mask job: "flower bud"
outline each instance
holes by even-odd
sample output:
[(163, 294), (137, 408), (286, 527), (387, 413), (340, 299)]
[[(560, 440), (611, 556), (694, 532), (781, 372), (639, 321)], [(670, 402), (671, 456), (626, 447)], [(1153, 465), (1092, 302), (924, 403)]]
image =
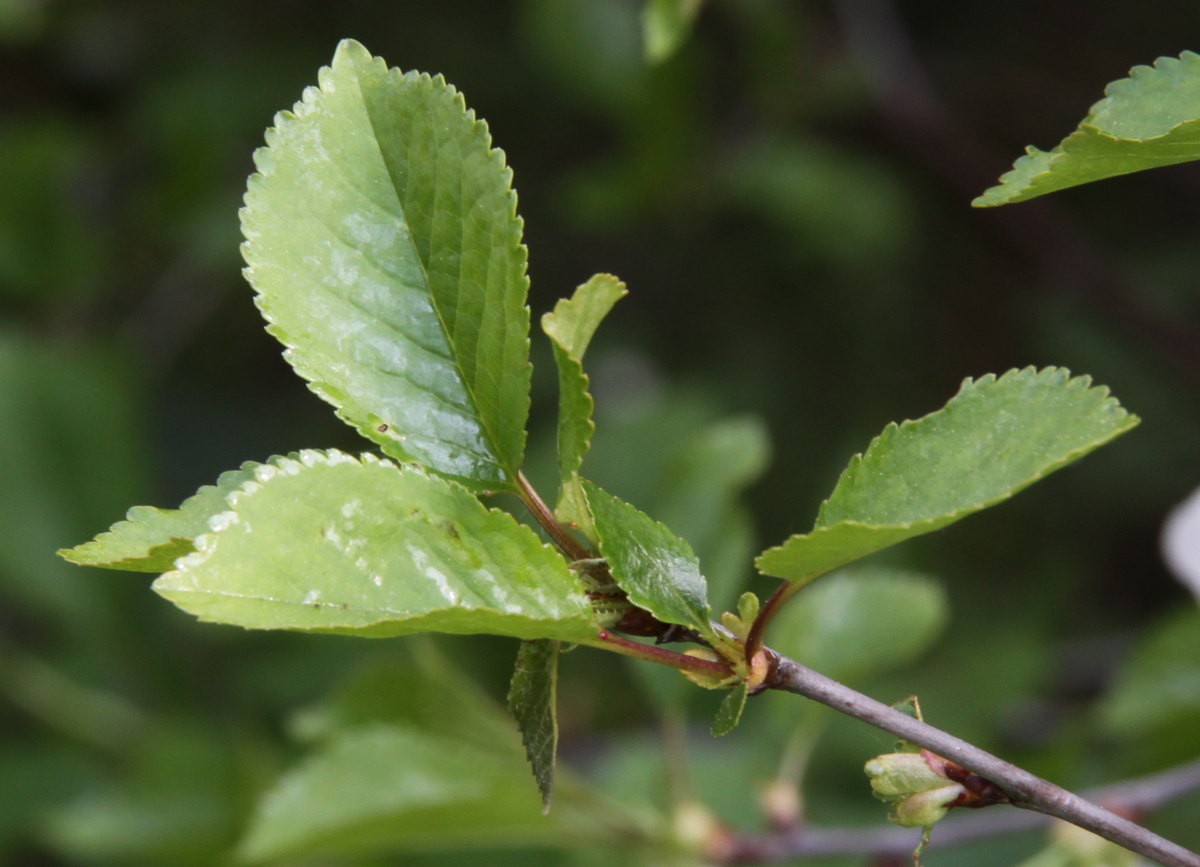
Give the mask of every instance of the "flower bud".
[(946, 777), (934, 771), (920, 753), (893, 753), (875, 757), (866, 763), (864, 770), (876, 795), (885, 800), (891, 800), (944, 787), (950, 782)]
[(965, 789), (961, 784), (951, 784), (942, 787), (917, 793), (894, 803), (894, 815), (889, 818), (895, 823), (905, 827), (929, 827), (944, 818), (949, 809), (948, 805), (964, 793)]

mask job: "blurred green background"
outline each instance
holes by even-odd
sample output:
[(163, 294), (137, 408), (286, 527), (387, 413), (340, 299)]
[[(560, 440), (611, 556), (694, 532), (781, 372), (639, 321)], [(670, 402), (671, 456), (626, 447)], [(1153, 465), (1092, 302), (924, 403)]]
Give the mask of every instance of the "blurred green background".
[[(633, 0), (443, 0), (439, 3), (287, 0), (0, 0), (0, 864), (227, 865), (260, 797), (334, 729), (409, 711), (355, 708), (354, 692), (407, 694), (409, 638), (389, 642), (272, 634), (201, 625), (149, 592), (144, 576), (70, 567), (52, 554), (105, 528), (136, 502), (170, 507), (239, 462), (305, 447), (366, 448), (284, 364), (239, 273), (237, 206), (272, 112), (292, 105), (342, 37), (356, 37), (393, 65), (443, 73), (489, 123), (515, 172), (530, 251), (534, 319), (597, 270), (618, 274), (630, 287), (589, 351), (600, 430), (584, 473), (670, 524), (695, 544), (719, 602), (729, 605), (749, 577), (751, 555), (808, 526), (845, 462), (888, 422), (936, 410), (966, 377), (1026, 365), (1063, 365), (1106, 384), (1144, 423), (1129, 436), (1002, 506), (898, 550), (796, 605), (776, 643), (889, 703), (917, 692), (929, 720), (1067, 786), (1081, 787), (1157, 770), (1200, 755), (1200, 611), (1162, 566), (1157, 541), (1164, 514), (1200, 482), (1200, 166), (1178, 165), (987, 213), (967, 206), (1030, 143), (1053, 146), (1129, 66), (1200, 47), (1200, 8), (1183, 0), (1021, 0), (999, 5), (920, 0), (708, 0), (680, 51), (659, 65), (645, 61), (640, 3)], [(762, 828), (755, 795), (784, 762), (787, 780), (804, 774), (805, 810), (815, 824), (882, 823), (860, 767), (891, 740), (788, 695), (753, 701), (741, 730), (719, 742), (705, 732), (717, 697), (586, 649), (566, 658), (561, 691), (564, 758), (651, 823), (668, 821), (673, 797), (697, 798), (733, 827)], [(696, 863), (687, 856), (506, 835), (459, 836), (452, 816), (441, 840), (405, 844), (399, 807), (386, 846), (330, 843), (322, 864)], [(492, 698), (503, 698), (516, 643), (466, 637), (437, 645)], [(550, 479), (555, 380), (546, 341), (536, 332), (530, 476)], [(929, 854), (928, 864), (1016, 864), (1040, 846), (1034, 834)], [(1154, 828), (1200, 848), (1200, 797), (1155, 815)], [(689, 752), (687, 773), (669, 757)]]

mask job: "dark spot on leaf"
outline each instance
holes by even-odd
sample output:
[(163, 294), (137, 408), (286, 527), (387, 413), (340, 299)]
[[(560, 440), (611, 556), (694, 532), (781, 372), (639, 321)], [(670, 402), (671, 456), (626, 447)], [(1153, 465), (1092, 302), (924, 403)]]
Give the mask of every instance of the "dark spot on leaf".
[(385, 423), (381, 423), (377, 428), (378, 433), (386, 433), (389, 429), (389, 425)]

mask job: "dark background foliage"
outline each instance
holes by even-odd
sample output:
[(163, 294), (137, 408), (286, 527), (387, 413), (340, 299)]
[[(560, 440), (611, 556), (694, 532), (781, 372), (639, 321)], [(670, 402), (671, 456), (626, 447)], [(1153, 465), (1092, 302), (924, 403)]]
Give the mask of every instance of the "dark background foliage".
[[(608, 447), (610, 465), (671, 436), (688, 419), (754, 413), (769, 424), (773, 462), (747, 498), (762, 546), (805, 529), (847, 458), (889, 422), (938, 408), (966, 377), (1028, 365), (1063, 365), (1106, 384), (1145, 422), (1135, 432), (1012, 502), (893, 554), (891, 562), (932, 572), (948, 587), (953, 615), (946, 636), (921, 663), (871, 686), (886, 701), (919, 691), (930, 719), (1072, 786), (1163, 768), (1200, 752), (1200, 693), (1188, 712), (1127, 738), (1097, 723), (1096, 703), (1133, 647), (1192, 600), (1161, 566), (1157, 538), (1164, 514), (1200, 482), (1200, 168), (1193, 164), (1117, 179), (993, 212), (968, 207), (1030, 142), (1050, 148), (1131, 65), (1200, 46), (1200, 8), (1181, 0), (977, 4), (919, 0), (710, 0), (681, 53), (659, 67), (642, 60), (637, 3), (627, 0), (382, 2), (285, 0), (0, 0), (0, 862), (13, 864), (222, 863), (255, 797), (298, 753), (285, 722), (379, 648), (376, 642), (253, 633), (199, 625), (150, 593), (141, 575), (78, 570), (51, 555), (103, 529), (137, 501), (171, 507), (226, 468), (303, 447), (362, 447), (283, 362), (239, 273), (236, 207), (272, 111), (291, 105), (342, 37), (355, 36), (394, 65), (443, 73), (487, 121), (514, 169), (530, 251), (534, 318), (597, 270), (616, 272), (630, 287), (591, 350), (600, 424), (624, 431), (639, 411), (651, 420)], [(618, 661), (582, 653), (571, 659), (563, 688), (565, 752), (583, 766), (604, 769), (612, 750), (652, 731), (653, 715)], [(881, 820), (856, 766), (887, 743), (849, 723), (830, 732), (809, 781), (814, 820)], [(514, 648), (503, 640), (461, 639), (443, 645), (495, 694), (502, 694)], [(534, 454), (546, 452), (555, 400), (548, 349), (535, 332)], [(738, 771), (738, 750), (699, 742), (698, 786)], [(1163, 817), (1163, 828), (1196, 845), (1196, 801)], [(1016, 863), (1030, 843), (991, 848), (988, 863)]]

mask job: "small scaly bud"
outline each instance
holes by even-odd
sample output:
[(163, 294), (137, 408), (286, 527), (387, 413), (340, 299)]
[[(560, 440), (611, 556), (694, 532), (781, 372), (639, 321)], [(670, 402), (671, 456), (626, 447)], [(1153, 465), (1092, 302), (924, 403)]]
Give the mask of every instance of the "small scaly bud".
[(946, 786), (951, 781), (932, 768), (924, 756), (919, 753), (892, 753), (875, 757), (865, 764), (864, 770), (869, 778), (873, 792), (882, 799), (889, 801)]
[(944, 818), (949, 810), (949, 805), (963, 794), (966, 789), (960, 784), (953, 783), (942, 787), (915, 793), (893, 804), (894, 814), (888, 818), (895, 823), (904, 827), (929, 827)]

